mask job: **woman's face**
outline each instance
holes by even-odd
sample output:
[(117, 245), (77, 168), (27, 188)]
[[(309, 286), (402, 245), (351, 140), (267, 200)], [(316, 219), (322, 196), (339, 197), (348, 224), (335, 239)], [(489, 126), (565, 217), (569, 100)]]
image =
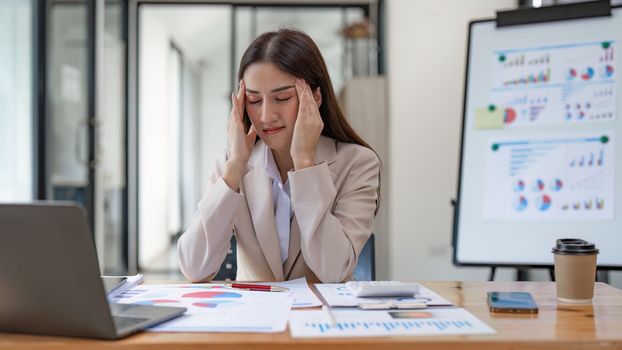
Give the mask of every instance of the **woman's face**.
[(288, 152), (291, 145), (294, 127), (297, 117), (299, 101), (294, 84), (296, 78), (280, 70), (271, 63), (260, 62), (249, 65), (243, 76), (246, 87), (245, 107), (251, 121), (260, 137), (269, 148)]

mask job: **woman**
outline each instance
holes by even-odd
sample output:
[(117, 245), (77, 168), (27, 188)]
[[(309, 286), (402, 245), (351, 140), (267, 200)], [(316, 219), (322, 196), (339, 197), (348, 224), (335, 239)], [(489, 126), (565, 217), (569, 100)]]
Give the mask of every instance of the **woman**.
[(338, 282), (350, 279), (360, 253), (371, 233), (379, 196), (380, 161), (375, 153), (354, 131), (344, 117), (338, 105), (323, 58), (314, 42), (304, 33), (292, 30), (264, 33), (252, 43), (242, 57), (238, 74), (240, 83), (238, 92), (232, 94), (232, 108), (227, 132), (229, 147), (223, 159), (217, 163), (207, 191), (198, 205), (198, 211), (187, 230), (178, 240), (178, 255), (181, 271), (191, 282), (206, 281), (215, 276), (230, 247), (230, 237), (235, 232), (237, 243), (237, 280), (255, 281), (282, 281), (306, 276), (309, 281)]

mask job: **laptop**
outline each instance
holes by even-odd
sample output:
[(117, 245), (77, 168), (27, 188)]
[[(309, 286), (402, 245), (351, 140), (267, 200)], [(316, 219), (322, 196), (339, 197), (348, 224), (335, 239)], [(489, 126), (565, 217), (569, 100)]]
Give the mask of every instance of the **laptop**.
[(187, 309), (176, 307), (109, 303), (100, 274), (94, 242), (86, 221), (85, 210), (74, 204), (57, 204), (45, 202), (32, 204), (0, 204), (0, 332), (10, 332), (108, 339), (118, 339), (165, 321), (172, 319), (184, 313)]

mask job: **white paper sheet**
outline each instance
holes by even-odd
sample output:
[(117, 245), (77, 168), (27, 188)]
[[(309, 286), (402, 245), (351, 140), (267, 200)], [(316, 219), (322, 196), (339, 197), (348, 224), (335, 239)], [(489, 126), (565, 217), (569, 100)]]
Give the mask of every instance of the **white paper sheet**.
[(140, 284), (144, 282), (143, 276), (140, 272), (139, 274), (131, 276), (122, 276), (126, 278), (126, 282), (124, 284), (108, 294), (108, 300), (112, 302), (116, 302), (126, 291), (130, 290)]
[(127, 291), (116, 299), (118, 303), (186, 307), (187, 311), (182, 316), (149, 329), (156, 332), (254, 332), (261, 333), (284, 332), (293, 300), (292, 294), (287, 292), (272, 293), (268, 292), (253, 292), (228, 289), (216, 284), (185, 284), (183, 285), (142, 285)]
[(420, 292), (413, 298), (408, 297), (392, 298), (358, 298), (353, 296), (347, 289), (344, 284), (315, 284), (316, 287), (328, 304), (332, 307), (356, 307), (362, 303), (367, 303), (393, 301), (397, 304), (404, 302), (424, 302), (429, 306), (449, 306), (453, 305), (451, 302), (424, 286), (420, 284)]
[(313, 292), (309, 287), (305, 276), (297, 279), (288, 281), (280, 282), (265, 282), (257, 283), (253, 282), (253, 284), (259, 284), (284, 287), (289, 289), (289, 291), (294, 295), (294, 300), (292, 308), (301, 308), (321, 306), (322, 303)]
[(336, 323), (332, 326), (327, 313), (321, 310), (300, 310), (292, 311), (290, 315), (289, 324), (291, 335), (295, 338), (330, 337), (360, 337), (383, 336), (419, 336), (442, 335), (487, 334), (495, 333), (495, 331), (463, 308), (448, 308), (444, 309), (429, 309), (421, 311), (388, 311), (332, 310)]

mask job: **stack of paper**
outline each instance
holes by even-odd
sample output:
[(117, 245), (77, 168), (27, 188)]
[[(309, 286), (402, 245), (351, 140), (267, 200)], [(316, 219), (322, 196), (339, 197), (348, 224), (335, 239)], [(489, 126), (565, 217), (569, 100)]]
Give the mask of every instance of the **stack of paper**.
[(125, 282), (116, 288), (113, 289), (108, 295), (108, 300), (112, 302), (117, 302), (120, 297), (127, 291), (130, 290), (143, 282), (143, 276), (140, 272), (139, 274), (132, 276), (121, 276), (125, 278)]
[(229, 289), (220, 284), (186, 284), (182, 285), (142, 285), (117, 296), (115, 300), (119, 303), (186, 307), (187, 311), (182, 316), (152, 328), (148, 331), (165, 332), (284, 332), (293, 300), (291, 293), (277, 292), (252, 292)]

